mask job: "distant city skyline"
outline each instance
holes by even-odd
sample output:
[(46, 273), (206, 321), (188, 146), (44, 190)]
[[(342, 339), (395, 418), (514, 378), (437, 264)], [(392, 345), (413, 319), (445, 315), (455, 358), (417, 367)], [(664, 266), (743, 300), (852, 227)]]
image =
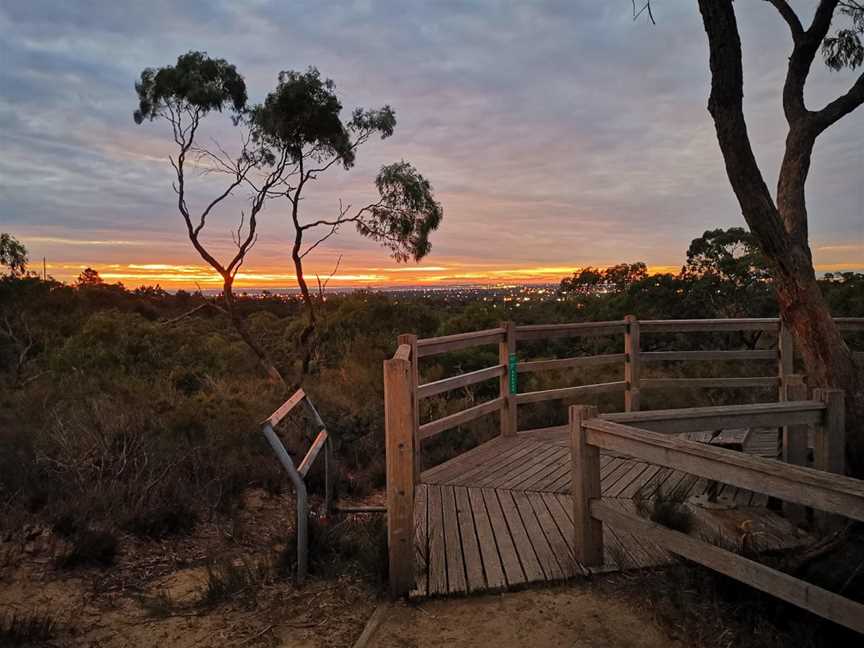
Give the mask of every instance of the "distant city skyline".
[[(48, 274), (70, 282), (87, 266), (130, 287), (159, 284), (167, 288), (214, 286), (219, 280), (189, 245), (171, 190), (170, 139), (164, 124), (133, 125), (134, 82), (144, 67), (172, 64), (180, 53), (196, 48), (233, 62), (245, 76), (253, 103), (274, 87), (278, 71), (316, 66), (334, 82), (346, 110), (392, 104), (399, 120), (393, 138), (370, 143), (350, 172), (335, 170), (312, 188), (304, 207), (309, 218), (329, 217), (343, 201), (364, 205), (379, 165), (406, 158), (430, 179), (444, 208), (444, 224), (432, 237), (432, 253), (419, 265), (396, 265), (384, 250), (347, 228), (309, 256), (307, 275), (328, 277), (342, 256), (331, 286), (376, 286), (554, 282), (582, 267), (644, 261), (652, 272), (679, 270), (689, 241), (708, 229), (745, 225), (726, 176), (706, 104), (709, 80), (706, 39), (695, 3), (656, 3), (657, 26), (632, 21), (630, 0), (604, 3), (400, 2), (359, 1), (338, 8), (327, 3), (233, 2), (127, 3), (98, 0), (76, 3), (0, 1), (0, 48), (4, 61), (0, 102), (0, 230), (12, 233), (28, 247), (34, 271), (46, 256)], [(817, 145), (808, 187), (811, 244), (817, 271), (864, 270), (864, 111), (857, 111), (824, 134)], [(779, 99), (790, 47), (789, 30), (768, 2), (736, 5), (745, 55), (745, 104), (752, 141), (769, 186), (775, 182), (786, 130)], [(287, 249), (292, 235), (284, 205), (272, 204), (262, 215), (259, 241), (238, 277), (238, 287), (291, 287), (294, 277)], [(808, 83), (808, 103), (819, 108), (849, 88), (855, 73), (831, 73), (818, 61)], [(227, 254), (238, 216), (238, 204), (214, 216), (209, 242)], [(210, 133), (230, 148), (237, 133), (217, 119)], [(194, 176), (194, 200), (202, 201), (214, 189), (211, 178)], [(794, 2), (803, 18), (813, 12), (809, 2)]]

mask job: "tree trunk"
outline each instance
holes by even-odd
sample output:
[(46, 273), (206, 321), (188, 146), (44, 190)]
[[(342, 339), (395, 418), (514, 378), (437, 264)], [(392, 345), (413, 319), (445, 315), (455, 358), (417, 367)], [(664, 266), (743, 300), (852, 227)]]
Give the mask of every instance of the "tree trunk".
[(295, 240), (292, 250), (292, 259), (294, 264), (296, 277), (307, 312), (307, 322), (300, 336), (301, 378), (309, 373), (311, 359), (315, 349), (315, 342), (314, 337), (316, 326), (316, 316), (314, 299), (310, 293), (303, 269), (301, 252), (302, 242), (302, 230), (297, 226)]
[(254, 338), (248, 328), (246, 321), (237, 310), (233, 293), (233, 279), (229, 277), (223, 277), (223, 298), (226, 310), (236, 331), (254, 354), (272, 382), (286, 385), (284, 378), (275, 366), (264, 349)]
[[(853, 475), (864, 476), (864, 391), (860, 372), (831, 315), (817, 282), (807, 239), (807, 215), (804, 189), (815, 139), (822, 129), (815, 116), (803, 107), (803, 89), (810, 62), (824, 34), (813, 32), (797, 37), (784, 91), (784, 108), (790, 128), (779, 180), (776, 206), (762, 176), (751, 147), (743, 112), (743, 72), (741, 46), (732, 0), (698, 0), (709, 44), (711, 77), (711, 91), (708, 107), (714, 122), (727, 173), (745, 219), (770, 262), (782, 320), (790, 327), (803, 357), (809, 386), (841, 388), (846, 392), (848, 464)], [(822, 15), (820, 24), (826, 31), (831, 20)]]

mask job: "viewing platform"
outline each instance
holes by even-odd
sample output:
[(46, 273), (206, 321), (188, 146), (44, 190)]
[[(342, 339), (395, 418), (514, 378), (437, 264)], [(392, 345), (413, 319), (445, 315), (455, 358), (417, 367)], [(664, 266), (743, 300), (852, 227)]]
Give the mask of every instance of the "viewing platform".
[[(613, 571), (661, 566), (682, 557), (864, 633), (864, 606), (760, 563), (760, 554), (814, 542), (812, 531), (835, 529), (842, 517), (864, 521), (864, 482), (845, 476), (845, 404), (842, 390), (807, 387), (803, 376), (794, 374), (794, 339), (777, 319), (640, 321), (630, 315), (623, 321), (518, 326), (508, 322), (494, 329), (426, 339), (403, 334), (394, 357), (384, 362), (388, 545), (391, 594), (417, 598), (499, 591)], [(774, 400), (744, 404), (640, 411), (642, 392), (758, 388), (775, 394)], [(501, 434), (433, 467), (424, 468), (423, 446), (439, 434), (491, 415), (497, 416)], [(498, 364), (422, 384), (420, 363), (433, 355), (497, 344)], [(767, 367), (760, 375), (736, 371), (734, 376), (670, 377), (642, 371), (651, 363), (732, 362)], [(603, 354), (563, 357), (519, 358), (519, 351), (537, 354), (542, 339), (621, 336), (624, 341), (602, 345)], [(545, 401), (565, 401), (568, 425), (519, 431), (517, 408)], [(421, 423), (420, 401), (460, 389), (471, 406)], [(518, 375), (565, 369), (563, 386), (531, 391), (520, 390)], [(605, 365), (620, 365), (620, 379), (594, 384), (565, 384), (568, 378), (584, 379), (589, 373), (572, 371)], [(725, 349), (703, 348), (737, 330), (751, 333), (745, 348)], [(861, 336), (864, 319), (837, 318), (842, 331)], [(688, 334), (703, 334), (697, 350), (675, 350), (674, 345)], [(623, 395), (623, 411), (599, 413), (598, 396), (609, 410), (610, 394)], [(665, 343), (644, 344), (644, 335), (666, 334)], [(479, 393), (467, 388), (487, 383)]]

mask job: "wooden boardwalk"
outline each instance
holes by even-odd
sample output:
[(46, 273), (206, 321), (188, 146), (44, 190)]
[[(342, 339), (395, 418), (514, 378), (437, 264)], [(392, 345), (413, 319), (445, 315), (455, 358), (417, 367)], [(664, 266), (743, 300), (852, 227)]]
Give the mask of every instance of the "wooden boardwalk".
[[(499, 437), (422, 473), (415, 495), (416, 586), (412, 594), (416, 597), (461, 594), (517, 588), (530, 583), (552, 582), (590, 573), (574, 560), (572, 506), (570, 495), (570, 450), (566, 427), (521, 433), (514, 437)], [(705, 499), (714, 485), (713, 506), (692, 505), (695, 534), (716, 538), (726, 546), (762, 550), (793, 546), (807, 538), (780, 516), (767, 509), (767, 497), (619, 455), (601, 454), (601, 494), (604, 501), (632, 513), (641, 499), (650, 499), (658, 492), (695, 502)], [(673, 556), (652, 542), (604, 525), (604, 566), (591, 572), (655, 566), (671, 562)], [(778, 430), (761, 428), (741, 434), (737, 438), (745, 452), (776, 457)], [(722, 440), (736, 442), (732, 433)]]

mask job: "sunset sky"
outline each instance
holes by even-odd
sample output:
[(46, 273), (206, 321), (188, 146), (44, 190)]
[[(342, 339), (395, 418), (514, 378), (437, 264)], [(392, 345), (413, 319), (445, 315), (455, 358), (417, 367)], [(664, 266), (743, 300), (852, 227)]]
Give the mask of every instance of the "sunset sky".
[[(554, 281), (582, 266), (644, 261), (654, 270), (678, 269), (689, 241), (709, 228), (745, 225), (725, 175), (707, 107), (708, 49), (695, 1), (655, 0), (656, 26), (632, 19), (630, 0), (534, 2), (491, 1), (295, 2), (284, 0), (86, 1), (0, 0), (0, 142), (0, 231), (9, 231), (28, 247), (34, 267), (46, 256), (49, 275), (70, 281), (87, 265), (130, 287), (145, 284), (213, 287), (215, 278), (187, 241), (171, 187), (171, 137), (164, 123), (133, 124), (134, 83), (144, 67), (172, 64), (183, 51), (201, 50), (234, 63), (247, 81), (252, 102), (263, 100), (281, 70), (315, 67), (334, 80), (345, 109), (393, 105), (398, 121), (394, 137), (366, 145), (350, 173), (338, 168), (316, 182), (303, 205), (304, 219), (333, 218), (341, 201), (360, 206), (374, 195), (372, 181), (380, 165), (405, 158), (431, 181), (446, 217), (432, 239), (433, 253), (418, 264), (397, 265), (380, 247), (347, 228), (309, 256), (309, 273), (329, 274), (342, 254), (333, 284), (356, 286)], [(818, 142), (808, 186), (811, 241), (818, 270), (864, 270), (864, 109), (834, 125)], [(789, 30), (768, 2), (736, 2), (745, 53), (745, 100), (751, 136), (769, 186), (774, 186), (786, 129), (779, 98), (790, 46)], [(287, 204), (273, 203), (263, 213), (259, 240), (238, 281), (245, 286), (293, 286)], [(849, 89), (855, 73), (831, 73), (819, 62), (808, 85), (807, 103), (815, 109)], [(207, 241), (227, 256), (242, 202), (232, 201), (209, 223)], [(239, 133), (217, 116), (204, 135), (235, 151)], [(193, 206), (218, 192), (218, 177), (191, 177)], [(795, 2), (803, 19), (809, 22), (812, 2)]]

